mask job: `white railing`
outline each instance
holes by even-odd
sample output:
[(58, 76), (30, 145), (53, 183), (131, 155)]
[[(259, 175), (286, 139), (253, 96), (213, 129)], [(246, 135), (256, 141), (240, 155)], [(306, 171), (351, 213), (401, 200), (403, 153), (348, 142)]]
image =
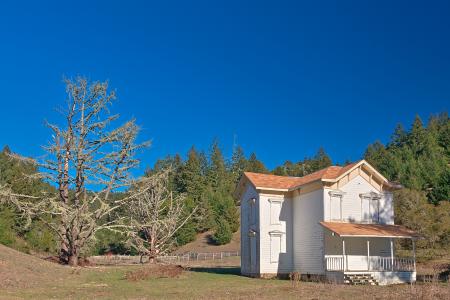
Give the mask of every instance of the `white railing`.
[(340, 271), (344, 270), (344, 260), (342, 255), (338, 256), (326, 256), (325, 258), (325, 262), (326, 270), (329, 271)]
[(415, 267), (414, 258), (396, 258), (392, 259), (391, 257), (376, 257), (371, 268), (372, 270), (381, 271), (414, 271), (414, 265)]
[(369, 259), (369, 263), (367, 263), (367, 257), (361, 256), (351, 256), (346, 255), (344, 258), (342, 255), (325, 255), (325, 266), (327, 271), (361, 271), (365, 270), (372, 271), (415, 271), (415, 263), (414, 258), (396, 258), (376, 256), (371, 256)]

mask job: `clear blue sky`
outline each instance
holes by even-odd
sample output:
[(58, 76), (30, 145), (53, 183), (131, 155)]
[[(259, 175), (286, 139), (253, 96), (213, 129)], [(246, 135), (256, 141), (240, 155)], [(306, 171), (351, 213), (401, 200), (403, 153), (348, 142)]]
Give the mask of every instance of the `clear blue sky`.
[(235, 135), (247, 154), (254, 151), (271, 169), (286, 160), (296, 161), (313, 154), (322, 145), (336, 162), (359, 159), (368, 144), (378, 139), (386, 142), (398, 121), (409, 126), (416, 113), (426, 120), (430, 114), (448, 110), (450, 101), (450, 1), (303, 1), (313, 4), (279, 1), (129, 1), (29, 1), (2, 1), (0, 5), (0, 99), (1, 105), (0, 144), (9, 144), (14, 151), (31, 156), (42, 154), (40, 146), (48, 141), (49, 131), (43, 125), (43, 119), (54, 120), (57, 116), (53, 109), (64, 102), (63, 76), (85, 75), (96, 80), (108, 80), (118, 93), (118, 101), (112, 110), (121, 114), (124, 120), (134, 115), (143, 129), (141, 139), (153, 139), (153, 145), (143, 158), (145, 166), (170, 153), (186, 153), (193, 143), (205, 151), (216, 136), (229, 157)]

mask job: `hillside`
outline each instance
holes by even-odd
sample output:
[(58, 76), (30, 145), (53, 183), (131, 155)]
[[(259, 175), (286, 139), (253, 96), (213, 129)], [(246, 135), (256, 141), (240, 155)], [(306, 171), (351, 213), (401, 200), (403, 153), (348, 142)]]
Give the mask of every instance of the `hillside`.
[(0, 288), (25, 288), (30, 287), (44, 283), (59, 281), (64, 279), (70, 273), (70, 269), (60, 265), (46, 261), (42, 259), (26, 254), (17, 251), (0, 244)]
[(240, 230), (239, 230), (233, 234), (231, 242), (227, 244), (223, 245), (215, 245), (211, 240), (211, 236), (212, 232), (210, 231), (198, 234), (195, 240), (187, 244), (182, 246), (175, 251), (176, 254), (180, 254), (188, 252), (195, 252), (202, 253), (206, 252), (210, 253), (215, 252), (215, 253), (220, 252), (229, 252), (240, 251)]

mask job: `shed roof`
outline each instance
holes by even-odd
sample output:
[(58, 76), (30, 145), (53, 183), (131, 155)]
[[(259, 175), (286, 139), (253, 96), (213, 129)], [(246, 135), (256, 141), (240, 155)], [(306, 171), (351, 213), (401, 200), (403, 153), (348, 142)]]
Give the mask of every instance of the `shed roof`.
[(380, 237), (403, 238), (418, 238), (421, 236), (413, 231), (405, 227), (398, 225), (372, 224), (341, 223), (337, 222), (320, 222), (321, 225), (331, 231), (342, 237)]

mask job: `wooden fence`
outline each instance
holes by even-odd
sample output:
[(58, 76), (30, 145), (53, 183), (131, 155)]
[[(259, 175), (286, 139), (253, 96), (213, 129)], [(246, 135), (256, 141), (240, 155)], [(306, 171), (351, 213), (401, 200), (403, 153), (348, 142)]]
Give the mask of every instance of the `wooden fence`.
[[(182, 254), (162, 256), (157, 257), (157, 260), (168, 263), (197, 261), (212, 260), (221, 260), (225, 258), (232, 257), (240, 257), (240, 251), (234, 251), (232, 252), (191, 252)], [(148, 261), (148, 257), (146, 256), (117, 255), (105, 255), (101, 256), (93, 256), (89, 257), (90, 261), (98, 265), (124, 265), (137, 264), (144, 263)]]

